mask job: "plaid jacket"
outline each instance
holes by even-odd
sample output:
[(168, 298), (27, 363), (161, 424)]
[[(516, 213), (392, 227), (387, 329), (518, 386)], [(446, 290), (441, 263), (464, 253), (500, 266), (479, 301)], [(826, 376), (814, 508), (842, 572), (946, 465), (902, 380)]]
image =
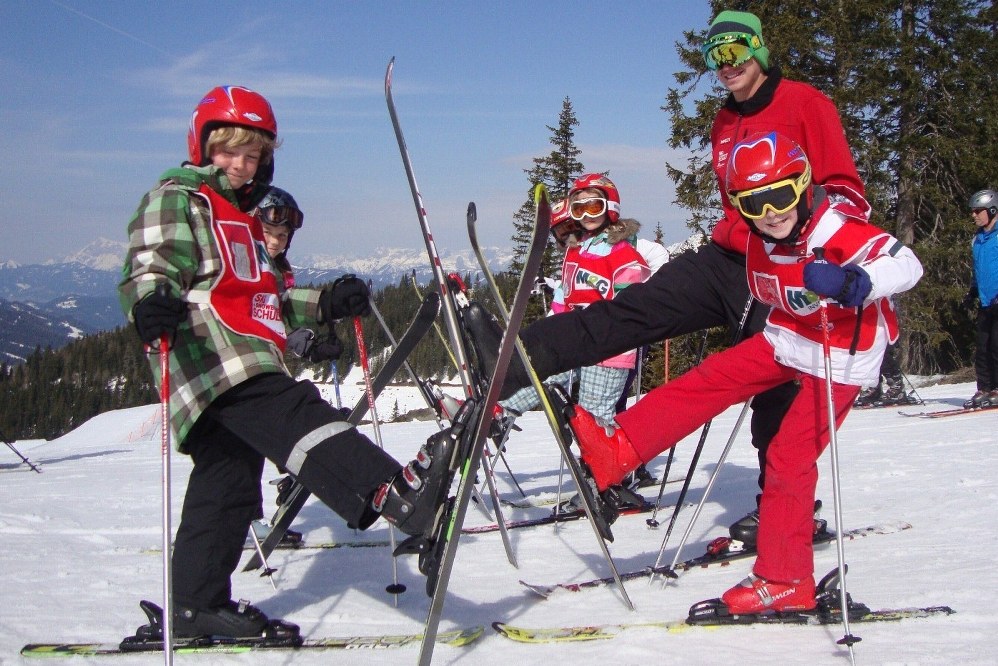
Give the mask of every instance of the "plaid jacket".
[[(218, 248), (211, 231), (210, 209), (198, 189), (203, 182), (236, 205), (236, 196), (219, 168), (186, 166), (169, 170), (162, 175), (158, 186), (144, 196), (128, 226), (129, 246), (119, 286), (120, 304), (131, 322), (133, 306), (165, 281), (172, 294), (185, 298), (192, 291), (207, 291), (219, 276), (222, 264)], [(191, 306), (188, 319), (178, 329), (170, 354), (171, 419), (178, 449), (184, 451), (183, 441), (201, 413), (219, 396), (235, 385), (261, 373), (288, 372), (282, 354), (274, 343), (258, 338), (234, 333), (219, 321), (210, 308)], [(317, 324), (319, 289), (291, 288), (281, 294), (283, 318), (288, 329)], [(158, 355), (150, 354), (149, 360), (157, 386), (160, 382)]]

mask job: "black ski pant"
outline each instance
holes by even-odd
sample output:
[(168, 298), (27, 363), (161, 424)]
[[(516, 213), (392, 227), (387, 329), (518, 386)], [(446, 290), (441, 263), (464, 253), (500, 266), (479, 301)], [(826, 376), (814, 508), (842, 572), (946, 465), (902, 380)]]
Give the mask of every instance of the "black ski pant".
[(977, 389), (983, 391), (989, 391), (998, 389), (998, 304), (987, 307), (981, 307), (977, 313), (976, 322), (976, 341), (975, 368)]
[[(682, 253), (665, 264), (644, 283), (631, 285), (610, 300), (596, 302), (585, 308), (537, 320), (520, 333), (537, 373), (543, 378), (572, 368), (595, 364), (606, 358), (652, 343), (718, 326), (727, 326), (734, 334), (743, 318), (749, 298), (744, 255), (729, 251), (712, 242), (695, 252)], [(800, 388), (794, 381), (755, 396), (751, 421), (752, 444), (759, 450), (760, 469), (759, 486), (763, 486), (766, 448), (778, 430), (785, 414)], [(738, 339), (744, 339), (764, 328), (768, 309), (755, 303)], [(504, 395), (510, 387), (508, 382), (504, 386)]]
[(294, 473), (304, 486), (353, 526), (364, 530), (378, 518), (369, 503), (377, 487), (400, 472), (401, 466), (343, 419), (342, 413), (324, 401), (313, 383), (296, 381), (284, 374), (273, 373), (254, 377), (226, 391), (201, 415), (183, 443), (182, 450), (192, 457), (194, 466), (190, 475), (173, 552), (173, 592), (176, 605), (207, 609), (231, 600), (231, 577), (240, 560), (250, 524), (258, 516), (262, 499), (261, 480), (265, 457)]

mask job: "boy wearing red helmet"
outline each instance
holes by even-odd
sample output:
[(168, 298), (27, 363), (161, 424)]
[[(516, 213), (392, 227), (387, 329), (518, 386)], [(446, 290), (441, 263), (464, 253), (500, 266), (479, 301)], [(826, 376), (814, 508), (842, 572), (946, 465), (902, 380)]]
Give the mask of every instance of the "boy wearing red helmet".
[[(772, 308), (763, 331), (720, 353), (714, 354), (686, 374), (654, 390), (616, 419), (620, 428), (606, 428), (578, 406), (570, 420), (585, 461), (600, 491), (617, 482), (632, 469), (669, 448), (728, 407), (785, 382), (797, 380), (801, 386), (768, 450), (758, 532), (758, 555), (751, 576), (721, 596), (731, 614), (747, 614), (773, 610), (806, 610), (815, 607), (812, 543), (812, 510), (818, 474), (816, 462), (829, 440), (819, 299), (827, 299), (836, 428), (843, 422), (861, 386), (877, 383), (884, 349), (898, 338), (897, 322), (890, 296), (914, 287), (923, 271), (915, 255), (887, 232), (867, 223), (870, 210), (864, 199), (857, 205), (854, 193), (832, 184), (812, 184), (813, 170), (805, 152), (791, 139), (771, 131), (732, 145), (726, 180), (726, 194), (749, 234), (746, 259), (747, 282), (754, 297)], [(823, 246), (825, 261), (816, 261), (815, 249)]]
[[(231, 575), (239, 561), (247, 531), (261, 504), (260, 482), (265, 457), (289, 471), (352, 526), (364, 529), (383, 516), (408, 534), (430, 535), (452, 478), (453, 439), (445, 432), (432, 438), (405, 469), (359, 432), (322, 398), (313, 384), (292, 380), (283, 361), (287, 327), (332, 323), (341, 318), (368, 314), (367, 287), (353, 276), (342, 277), (326, 290), (289, 288), (267, 252), (261, 221), (250, 213), (269, 191), (278, 129), (269, 102), (261, 95), (244, 87), (226, 86), (208, 91), (193, 113), (188, 138), (190, 162), (163, 173), (157, 186), (144, 197), (128, 226), (129, 246), (119, 289), (121, 305), (144, 343), (154, 347), (164, 335), (170, 342), (169, 355), (171, 423), (178, 449), (194, 459), (173, 553), (173, 631), (178, 638), (211, 635), (236, 637), (261, 636), (298, 640), (297, 626), (267, 618), (258, 608), (231, 600)], [(140, 635), (156, 641), (160, 626), (154, 623), (138, 630)], [(150, 356), (154, 379), (159, 383), (159, 364)]]
[[(635, 285), (616, 299), (565, 316), (538, 321), (521, 331), (521, 338), (540, 377), (587, 364), (625, 350), (717, 326), (728, 326), (732, 331), (741, 330), (741, 339), (763, 329), (768, 308), (754, 304), (740, 329), (749, 294), (744, 278), (746, 244), (749, 233), (733, 205), (722, 195), (722, 215), (716, 223), (709, 243), (694, 252), (682, 253), (641, 285)], [(802, 147), (810, 156), (815, 181), (835, 185), (857, 202), (863, 200), (864, 188), (854, 164), (838, 114), (830, 99), (808, 84), (784, 79), (778, 67), (771, 62), (758, 17), (748, 12), (722, 10), (712, 22), (702, 49), (706, 65), (730, 92), (714, 121), (711, 133), (713, 168), (722, 194), (728, 157), (735, 143), (753, 134), (775, 129)], [(798, 388), (793, 381), (759, 395), (753, 402), (751, 423), (752, 443), (759, 451), (759, 486), (764, 488), (766, 450)], [(731, 526), (732, 537), (752, 545), (755, 537), (757, 515), (754, 511)], [(530, 382), (512, 366), (503, 395)]]

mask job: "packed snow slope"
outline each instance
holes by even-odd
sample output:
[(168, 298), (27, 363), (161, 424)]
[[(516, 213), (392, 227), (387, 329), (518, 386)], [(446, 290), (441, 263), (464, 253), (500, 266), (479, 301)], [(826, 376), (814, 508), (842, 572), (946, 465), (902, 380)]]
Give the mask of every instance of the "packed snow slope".
[[(845, 543), (852, 597), (874, 608), (949, 605), (958, 612), (949, 617), (878, 624), (853, 624), (858, 664), (995, 664), (994, 639), (998, 618), (991, 602), (998, 586), (993, 550), (998, 499), (998, 411), (936, 420), (904, 417), (894, 408), (853, 411), (838, 434), (845, 529), (904, 520), (913, 524), (910, 530)], [(24, 663), (18, 649), (27, 642), (117, 641), (145, 621), (137, 604), (142, 597), (161, 602), (161, 467), (158, 405), (101, 414), (57, 441), (17, 441), (18, 448), (45, 471), (36, 475), (3, 446), (0, 450), (0, 567), (3, 577), (0, 608), (0, 664)], [(632, 629), (612, 640), (567, 644), (519, 645), (495, 634), (488, 625), (495, 620), (537, 627), (683, 619), (693, 602), (717, 596), (750, 572), (751, 560), (682, 574), (677, 581), (627, 584), (637, 610), (627, 611), (614, 587), (537, 598), (517, 584), (577, 581), (609, 574), (589, 524), (586, 520), (510, 532), (519, 568), (508, 563), (498, 532), (462, 536), (440, 629), (484, 624), (487, 633), (469, 648), (436, 647), (434, 663), (505, 664), (846, 664), (848, 653), (835, 643), (843, 634), (842, 626), (694, 628), (676, 635), (653, 629)], [(429, 604), (412, 558), (399, 558), (398, 575), (409, 590), (395, 599), (384, 591), (393, 578), (389, 549), (384, 546), (276, 552), (271, 559), (276, 587), (256, 573), (235, 573), (234, 595), (251, 600), (271, 615), (299, 623), (306, 637), (420, 632)], [(754, 505), (758, 463), (744, 426), (682, 555), (693, 557)], [(523, 416), (508, 445), (507, 462), (527, 495), (550, 498), (558, 489), (560, 457), (541, 413)], [(667, 484), (657, 531), (646, 526), (647, 514), (622, 517), (613, 527), (616, 540), (609, 548), (621, 571), (638, 569), (655, 562), (681, 483)], [(365, 654), (350, 652), (266, 653), (238, 656), (181, 656), (177, 662), (206, 664), (415, 663), (418, 649), (405, 648)], [(310, 543), (388, 541), (385, 523), (356, 534), (322, 504), (307, 503), (295, 526)], [(740, 411), (737, 405), (715, 419), (693, 477), (689, 499), (698, 502)], [(383, 424), (384, 445), (400, 460), (408, 460), (437, 424), (427, 421)], [(974, 391), (972, 384), (926, 386), (918, 390), (926, 405), (902, 408), (906, 413), (956, 406)], [(378, 403), (382, 415), (421, 407), (413, 389), (391, 387)], [(191, 462), (174, 453), (172, 500), (175, 527)], [(819, 496), (833, 528), (831, 468), (827, 452), (820, 463)], [(689, 467), (699, 432), (679, 444), (670, 476), (679, 479)], [(692, 510), (681, 513), (662, 559), (671, 562)], [(815, 550), (818, 577), (837, 565), (833, 544)], [(501, 463), (496, 477), (502, 495), (510, 500), (520, 496)], [(342, 387), (343, 401), (351, 405), (361, 392), (355, 372)], [(116, 664), (161, 664), (161, 654), (115, 658)], [(549, 508), (507, 509), (507, 519), (543, 515)], [(266, 514), (273, 512), (275, 488), (264, 486)], [(488, 522), (482, 510), (470, 509), (467, 524)], [(659, 478), (666, 464), (664, 455), (650, 466)], [(278, 477), (269, 464), (264, 481)], [(644, 491), (654, 501), (658, 487)], [(331, 385), (322, 389), (333, 400)]]

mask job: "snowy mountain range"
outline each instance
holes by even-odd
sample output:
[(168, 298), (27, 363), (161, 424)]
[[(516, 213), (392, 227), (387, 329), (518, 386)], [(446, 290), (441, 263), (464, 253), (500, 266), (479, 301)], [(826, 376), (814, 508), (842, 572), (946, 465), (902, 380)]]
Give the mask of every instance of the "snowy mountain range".
[[(126, 323), (117, 300), (117, 287), (127, 243), (100, 238), (70, 256), (40, 264), (23, 265), (11, 260), (0, 263), (0, 313), (5, 324), (0, 331), (0, 359), (15, 363), (20, 362), (37, 346), (57, 348), (82, 335), (112, 329)], [(297, 284), (305, 285), (329, 282), (346, 273), (352, 273), (372, 283), (375, 290), (397, 283), (414, 271), (418, 281), (423, 284), (432, 280), (432, 269), (423, 250), (391, 248), (378, 248), (368, 257), (316, 255), (299, 255), (302, 266), (295, 266)], [(464, 273), (477, 271), (478, 265), (470, 248), (456, 254), (440, 249), (444, 270)], [(506, 270), (514, 254), (509, 248), (482, 248), (493, 271)]]

